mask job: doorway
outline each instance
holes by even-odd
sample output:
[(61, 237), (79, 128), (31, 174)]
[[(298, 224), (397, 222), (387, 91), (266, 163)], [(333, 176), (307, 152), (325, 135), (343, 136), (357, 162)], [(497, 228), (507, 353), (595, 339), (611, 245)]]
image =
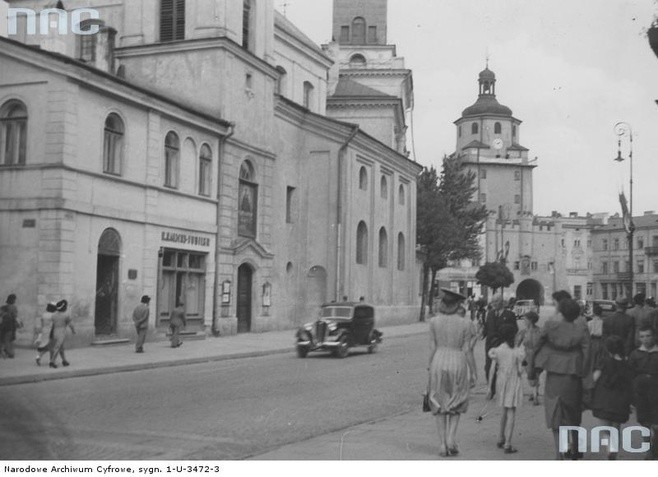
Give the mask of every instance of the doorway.
[(238, 270), (237, 299), (237, 308), (236, 312), (238, 321), (237, 326), (238, 326), (237, 333), (247, 333), (251, 331), (252, 311), (252, 304), (253, 270), (249, 264), (242, 264)]
[(97, 260), (96, 295), (94, 321), (96, 335), (106, 336), (113, 335), (117, 332), (118, 302), (119, 262), (121, 246), (119, 233), (112, 229), (107, 229), (103, 233), (99, 241)]

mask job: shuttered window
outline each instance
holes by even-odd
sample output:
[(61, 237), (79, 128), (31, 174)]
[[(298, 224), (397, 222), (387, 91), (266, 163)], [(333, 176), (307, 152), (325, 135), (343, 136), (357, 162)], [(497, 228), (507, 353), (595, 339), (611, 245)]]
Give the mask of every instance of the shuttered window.
[(243, 0), (243, 35), (242, 46), (249, 51), (250, 47), (251, 13), (252, 4), (251, 6), (251, 0)]
[(165, 42), (185, 39), (185, 0), (161, 0), (160, 25), (160, 41)]

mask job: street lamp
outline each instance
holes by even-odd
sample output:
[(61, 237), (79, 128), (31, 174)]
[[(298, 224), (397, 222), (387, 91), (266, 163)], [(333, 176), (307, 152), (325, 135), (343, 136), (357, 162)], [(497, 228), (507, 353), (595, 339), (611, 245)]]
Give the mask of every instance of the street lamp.
[(629, 143), (630, 180), (629, 203), (628, 209), (626, 205), (625, 197), (621, 193), (620, 198), (622, 208), (624, 225), (628, 238), (629, 249), (628, 286), (628, 298), (632, 300), (633, 290), (633, 237), (635, 228), (633, 222), (633, 136), (631, 126), (625, 122), (619, 122), (615, 124), (614, 129), (618, 137), (618, 154), (614, 161), (622, 163), (625, 159), (621, 153), (621, 147), (622, 137), (628, 137)]

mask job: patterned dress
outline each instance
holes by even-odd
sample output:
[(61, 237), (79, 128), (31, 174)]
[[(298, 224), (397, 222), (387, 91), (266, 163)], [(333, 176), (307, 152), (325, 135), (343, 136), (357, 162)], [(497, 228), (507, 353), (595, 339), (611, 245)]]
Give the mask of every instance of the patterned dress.
[(476, 331), (474, 323), (456, 312), (453, 314), (439, 313), (432, 320), (430, 324), (430, 336), (431, 354), (429, 382), (429, 397), (432, 414), (459, 414), (467, 411), (470, 388), (470, 378), (467, 360), (467, 353), (471, 352), (476, 336)]
[(523, 398), (522, 377), (523, 363), (525, 356), (525, 350), (520, 347), (510, 348), (507, 343), (503, 343), (502, 345), (489, 351), (489, 357), (497, 363), (498, 370), (497, 373), (496, 394), (498, 397), (498, 403), (501, 407), (508, 408), (515, 408), (521, 405)]

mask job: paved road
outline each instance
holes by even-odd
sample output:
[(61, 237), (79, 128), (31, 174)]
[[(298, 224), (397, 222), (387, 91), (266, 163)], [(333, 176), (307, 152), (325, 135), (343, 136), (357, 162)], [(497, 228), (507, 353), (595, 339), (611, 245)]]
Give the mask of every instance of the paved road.
[(291, 350), (291, 354), (99, 376), (3, 387), (0, 410), (0, 459), (241, 459), (289, 443), (296, 442), (365, 422), (407, 412), (418, 407), (428, 352), (427, 335), (387, 340), (376, 355), (355, 352), (343, 361), (320, 354), (299, 360)]

